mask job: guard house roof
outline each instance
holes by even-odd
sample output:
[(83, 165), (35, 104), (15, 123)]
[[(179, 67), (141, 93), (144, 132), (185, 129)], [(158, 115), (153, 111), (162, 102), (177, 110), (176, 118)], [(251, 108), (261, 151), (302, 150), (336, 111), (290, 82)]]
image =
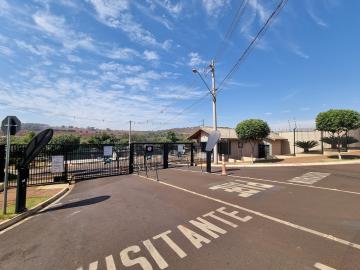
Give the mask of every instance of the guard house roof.
[[(221, 135), (221, 139), (227, 139), (234, 140), (238, 140), (238, 137), (235, 130), (236, 129), (224, 127), (218, 127), (217, 130), (220, 131)], [(203, 127), (201, 128), (200, 128), (187, 138), (187, 139), (191, 140), (193, 139), (197, 139), (201, 136), (201, 132), (208, 134), (213, 131), (213, 128), (211, 127)], [(287, 140), (286, 138), (282, 137), (275, 133), (271, 132), (267, 138), (265, 138), (272, 141), (281, 140)]]

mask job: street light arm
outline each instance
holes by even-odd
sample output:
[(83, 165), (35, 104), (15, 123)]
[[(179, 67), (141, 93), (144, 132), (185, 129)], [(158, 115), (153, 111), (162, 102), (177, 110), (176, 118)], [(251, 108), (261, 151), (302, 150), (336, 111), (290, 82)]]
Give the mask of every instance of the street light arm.
[(213, 93), (210, 88), (206, 82), (203, 78), (202, 76), (197, 70), (193, 69), (193, 72), (199, 75), (200, 78), (203, 82), (212, 96), (213, 96), (214, 99), (215, 97)]

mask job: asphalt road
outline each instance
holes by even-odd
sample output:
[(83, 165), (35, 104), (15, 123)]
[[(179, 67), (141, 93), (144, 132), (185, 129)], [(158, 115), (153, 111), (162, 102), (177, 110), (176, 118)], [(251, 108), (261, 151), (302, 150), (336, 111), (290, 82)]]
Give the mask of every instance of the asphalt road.
[[(232, 170), (229, 176), (202, 173), (197, 170), (179, 169), (158, 170), (158, 182), (134, 175), (111, 177), (79, 182), (69, 194), (56, 204), (12, 229), (0, 233), (0, 269), (92, 269), (197, 269), (295, 269), (320, 269), (325, 270), (338, 269), (360, 269), (360, 213), (358, 209), (360, 198), (360, 166), (356, 165), (333, 166), (264, 168)], [(156, 181), (156, 173), (152, 170), (148, 175)]]

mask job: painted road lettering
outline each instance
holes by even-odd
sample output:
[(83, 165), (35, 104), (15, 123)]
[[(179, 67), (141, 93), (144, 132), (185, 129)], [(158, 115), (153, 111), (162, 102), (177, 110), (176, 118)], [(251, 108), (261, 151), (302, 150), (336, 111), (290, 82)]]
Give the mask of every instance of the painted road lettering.
[(274, 187), (274, 186), (269, 184), (265, 184), (240, 180), (235, 180), (235, 183), (234, 181), (228, 182), (210, 187), (209, 189), (214, 190), (222, 189), (223, 190), (227, 192), (233, 192), (238, 193), (238, 197), (246, 198), (265, 190)]
[[(246, 222), (252, 219), (251, 215), (243, 217), (238, 216), (238, 211), (227, 211), (225, 207), (222, 207), (189, 221), (189, 224), (185, 225), (181, 224), (176, 227), (181, 233), (196, 249), (200, 249), (205, 244), (211, 244), (211, 238), (217, 239), (222, 235), (227, 233), (227, 231), (219, 226), (204, 218), (213, 219), (234, 228), (238, 228), (238, 225), (234, 223), (234, 220)], [(170, 267), (166, 260), (156, 247), (156, 240), (162, 239), (177, 255), (181, 259), (187, 256), (184, 250), (170, 238), (171, 230), (168, 230), (164, 232), (152, 237), (153, 241), (149, 239), (142, 241), (144, 248), (148, 252), (150, 259), (143, 256), (137, 256), (142, 250), (139, 245), (132, 245), (120, 251), (120, 259), (123, 266), (126, 267), (138, 266), (145, 270), (150, 270), (159, 268), (164, 269)], [(110, 255), (105, 257), (106, 269), (109, 270), (117, 270), (113, 255)], [(89, 264), (89, 270), (98, 270), (98, 260)], [(150, 264), (153, 260), (157, 264), (155, 265)], [(81, 267), (76, 270), (85, 270)], [(230, 222), (227, 217), (232, 218)]]
[(312, 172), (308, 172), (301, 176), (295, 177), (287, 181), (294, 183), (309, 184), (311, 185), (321, 180), (330, 175), (330, 173)]

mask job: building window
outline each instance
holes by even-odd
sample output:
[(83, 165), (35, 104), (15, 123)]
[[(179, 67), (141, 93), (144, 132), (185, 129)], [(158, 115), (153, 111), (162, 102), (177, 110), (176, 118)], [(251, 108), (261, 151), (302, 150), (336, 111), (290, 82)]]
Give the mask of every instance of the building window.
[(218, 143), (219, 153), (219, 154), (230, 155), (231, 153), (230, 141), (221, 141)]

